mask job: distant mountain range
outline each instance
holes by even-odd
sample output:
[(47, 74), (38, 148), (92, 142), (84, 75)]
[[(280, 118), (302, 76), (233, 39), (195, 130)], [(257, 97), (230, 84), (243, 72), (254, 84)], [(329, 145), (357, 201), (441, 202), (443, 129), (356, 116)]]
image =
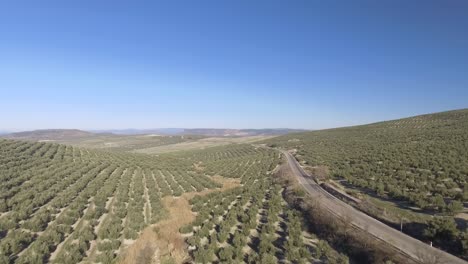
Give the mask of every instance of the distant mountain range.
[(97, 133), (110, 133), (118, 135), (143, 135), (147, 134), (168, 135), (176, 135), (183, 134), (184, 130), (183, 128), (162, 128), (160, 129), (119, 129), (97, 130), (90, 130), (90, 132)]
[(153, 134), (165, 136), (174, 135), (196, 135), (212, 137), (235, 137), (268, 135), (283, 135), (295, 132), (303, 132), (307, 130), (289, 129), (219, 129), (200, 128), (196, 129), (172, 128), (163, 128), (161, 129), (146, 129), (142, 130), (138, 129), (110, 130), (104, 130), (86, 131), (75, 129), (50, 129), (18, 132), (0, 135), (4, 138), (40, 141), (48, 140), (52, 140), (56, 141), (65, 140), (82, 139), (89, 138), (101, 135), (140, 135)]
[(160, 129), (135, 129), (113, 130), (97, 130), (91, 132), (102, 133), (110, 133), (122, 135), (152, 134), (165, 135), (199, 135), (220, 137), (233, 136), (246, 136), (269, 135), (282, 135), (290, 133), (299, 132), (304, 132), (308, 130), (282, 128), (276, 129), (224, 129), (202, 128), (189, 129), (183, 128), (162, 128)]
[(303, 132), (307, 130), (280, 128), (278, 129), (185, 129), (183, 133), (186, 134), (198, 135), (215, 136), (247, 136), (268, 135), (283, 135), (296, 132)]

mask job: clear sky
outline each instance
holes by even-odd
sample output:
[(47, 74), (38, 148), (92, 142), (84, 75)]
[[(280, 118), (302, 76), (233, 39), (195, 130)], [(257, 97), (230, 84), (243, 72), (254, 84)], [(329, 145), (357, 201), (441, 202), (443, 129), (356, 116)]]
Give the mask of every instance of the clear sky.
[(77, 1), (19, 1), (0, 2), (0, 130), (17, 130), (51, 128), (99, 129), (180, 127), (249, 128), (281, 127), (314, 129), (358, 124), (446, 110), (468, 107), (468, 1), (461, 0), (435, 1), (272, 1)]

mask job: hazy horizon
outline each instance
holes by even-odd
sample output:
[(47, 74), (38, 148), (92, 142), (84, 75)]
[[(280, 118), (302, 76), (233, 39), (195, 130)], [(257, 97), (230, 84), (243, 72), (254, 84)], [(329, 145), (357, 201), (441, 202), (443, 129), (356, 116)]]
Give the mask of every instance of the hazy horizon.
[[(54, 127), (50, 128), (44, 128), (20, 130), (16, 129), (17, 130), (10, 130), (0, 129), (0, 133), (3, 132), (12, 132), (10, 133), (19, 132), (23, 132), (41, 130), (62, 130), (60, 129), (69, 130), (75, 130), (73, 129), (80, 130), (90, 132), (95, 132), (118, 131), (124, 131), (128, 130), (143, 131), (162, 130), (179, 129), (217, 129), (221, 130), (225, 129), (227, 130), (231, 129), (236, 130), (248, 130), (253, 129), (251, 128), (229, 128), (225, 127), (221, 128), (205, 127), (171, 127), (149, 128), (129, 128), (115, 129), (111, 128), (107, 129), (106, 128), (102, 129), (89, 129), (71, 128), (67, 128)], [(264, 130), (268, 129), (277, 130), (285, 129), (296, 130), (309, 130), (311, 129), (293, 128), (253, 128), (255, 130)]]
[(468, 108), (461, 108), (459, 109), (451, 109), (443, 111), (437, 112), (433, 112), (423, 113), (415, 115), (409, 116), (403, 116), (392, 119), (378, 120), (373, 122), (354, 124), (342, 126), (319, 128), (316, 129), (312, 128), (303, 128), (281, 127), (267, 127), (257, 128), (243, 127), (239, 128), (225, 127), (170, 127), (136, 128), (129, 127), (125, 128), (113, 128), (83, 129), (75, 127), (64, 128), (64, 127), (37, 128), (23, 129), (0, 129), (0, 133), (8, 133), (23, 132), (39, 130), (53, 130), (68, 129), (72, 130), (75, 129), (90, 132), (100, 133), (104, 133), (108, 131), (129, 131), (133, 130), (138, 131), (166, 130), (181, 129), (221, 129), (246, 130), (252, 129), (255, 130), (263, 130), (267, 129), (278, 130), (284, 129), (295, 130), (302, 130), (309, 131), (331, 129), (344, 127), (364, 125), (407, 118), (410, 118), (416, 116), (432, 114), (436, 113), (463, 110)]

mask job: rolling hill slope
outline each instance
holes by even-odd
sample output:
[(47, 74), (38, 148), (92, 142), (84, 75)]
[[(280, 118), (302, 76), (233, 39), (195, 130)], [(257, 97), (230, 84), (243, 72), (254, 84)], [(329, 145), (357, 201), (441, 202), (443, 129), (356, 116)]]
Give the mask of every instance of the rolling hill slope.
[(290, 129), (178, 129), (131, 130), (113, 130), (89, 132), (76, 129), (47, 129), (12, 133), (0, 136), (2, 138), (21, 140), (45, 142), (49, 141), (62, 144), (68, 144), (76, 146), (97, 149), (104, 149), (120, 151), (127, 151), (143, 153), (164, 153), (179, 150), (203, 148), (221, 145), (225, 145), (239, 143), (246, 143), (265, 139), (269, 137), (302, 131)]
[(137, 134), (127, 135), (107, 133), (96, 133), (73, 129), (49, 129), (45, 130), (39, 130), (20, 132), (2, 135), (0, 137), (8, 139), (45, 142), (53, 142), (63, 144), (67, 144), (82, 147), (97, 149), (119, 150), (130, 151), (142, 149), (151, 148), (174, 144), (178, 143), (195, 141), (204, 138), (204, 136), (196, 135), (180, 135), (176, 136), (144, 135)]
[(45, 129), (43, 130), (36, 130), (12, 133), (2, 136), (5, 138), (23, 140), (41, 141), (50, 140), (68, 140), (79, 139), (91, 137), (95, 134), (89, 132), (76, 129)]
[(467, 183), (468, 175), (468, 109), (419, 116), (397, 120), (366, 125), (286, 135), (268, 140), (268, 143), (291, 149), (297, 149), (297, 156), (310, 166), (327, 165), (331, 170), (332, 176), (346, 179), (353, 185), (372, 189), (382, 196), (388, 195), (398, 199), (407, 199), (422, 208), (432, 208), (440, 211), (449, 210), (445, 203), (451, 200), (467, 201), (468, 189)]
[[(391, 201), (397, 207), (403, 204), (409, 204), (409, 209), (432, 214), (449, 216), (446, 223), (454, 223), (452, 215), (465, 211), (468, 200), (468, 109), (463, 109), (364, 125), (285, 135), (267, 140), (267, 144), (289, 150), (295, 149), (297, 159), (312, 170), (318, 166), (328, 167), (319, 171), (328, 172), (328, 176), (341, 182), (347, 187), (378, 198), (382, 201)], [(459, 233), (454, 233), (448, 238), (440, 234), (418, 234), (461, 256), (468, 254), (466, 245), (468, 236), (465, 229), (467, 225), (466, 214), (457, 216)], [(376, 214), (380, 218), (382, 212)]]

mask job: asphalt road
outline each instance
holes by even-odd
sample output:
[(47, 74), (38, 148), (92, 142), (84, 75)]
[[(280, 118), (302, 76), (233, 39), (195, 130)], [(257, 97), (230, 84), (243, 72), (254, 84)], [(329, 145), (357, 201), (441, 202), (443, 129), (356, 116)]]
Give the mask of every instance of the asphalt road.
[(395, 229), (369, 216), (345, 203), (324, 190), (305, 172), (293, 156), (285, 151), (281, 152), (287, 157), (288, 163), (295, 175), (297, 176), (300, 183), (311, 196), (319, 202), (321, 206), (333, 214), (338, 217), (347, 217), (353, 226), (362, 230), (366, 231), (376, 238), (385, 242), (391, 247), (393, 247), (415, 261), (423, 263), (419, 256), (436, 256), (441, 260), (437, 263), (458, 264), (467, 264), (468, 262), (445, 252), (430, 246)]

